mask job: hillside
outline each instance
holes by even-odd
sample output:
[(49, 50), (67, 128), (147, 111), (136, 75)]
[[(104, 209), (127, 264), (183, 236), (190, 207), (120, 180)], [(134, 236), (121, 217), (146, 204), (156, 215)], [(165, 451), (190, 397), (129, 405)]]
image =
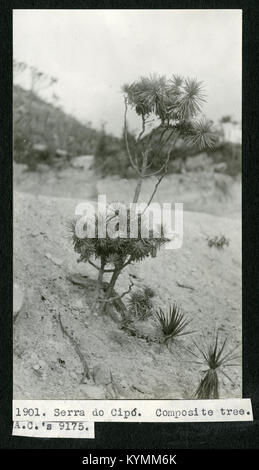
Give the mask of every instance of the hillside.
[(72, 156), (90, 154), (94, 154), (100, 133), (88, 126), (83, 125), (78, 120), (62, 111), (59, 107), (45, 101), (34, 93), (25, 90), (18, 85), (14, 85), (13, 92), (14, 132), (14, 158), (16, 162), (26, 163), (27, 155), (31, 145), (36, 144), (46, 144), (50, 153), (57, 149), (61, 149), (68, 152)]
[[(129, 284), (129, 273), (133, 274), (136, 287), (146, 285), (155, 289), (154, 305), (165, 306), (176, 301), (192, 322), (190, 328), (193, 333), (174, 342), (171, 349), (159, 344), (160, 330), (154, 318), (133, 323), (135, 336), (120, 328), (119, 317), (98, 316), (91, 308), (96, 274), (91, 266), (79, 264), (68, 237), (66, 222), (73, 215), (77, 200), (69, 198), (40, 196), (18, 192), (14, 196), (14, 271), (15, 293), (14, 301), (16, 316), (14, 327), (14, 399), (27, 399), (140, 398), (191, 398), (206, 367), (197, 365), (186, 351), (187, 347), (193, 348), (193, 340), (201, 345), (212, 337), (214, 328), (218, 328), (221, 342), (228, 335), (228, 349), (241, 344), (241, 228), (239, 218), (228, 218), (202, 213), (184, 211), (184, 242), (181, 250), (161, 250), (157, 257), (127, 268), (118, 283), (118, 293), (126, 290)], [(242, 371), (241, 360), (227, 372), (232, 381), (220, 374), (220, 397), (241, 397)], [(207, 246), (206, 235), (213, 236), (223, 233), (230, 241), (230, 245), (222, 250)], [(83, 367), (82, 356), (89, 368), (91, 377), (81, 383)], [(80, 359), (76, 345), (81, 351)]]

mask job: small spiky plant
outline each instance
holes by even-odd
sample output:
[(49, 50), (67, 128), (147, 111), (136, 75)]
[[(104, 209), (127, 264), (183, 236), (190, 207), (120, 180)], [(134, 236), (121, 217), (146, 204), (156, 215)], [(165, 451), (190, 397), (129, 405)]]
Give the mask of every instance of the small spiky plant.
[(213, 246), (219, 249), (221, 249), (225, 246), (229, 246), (229, 239), (228, 239), (223, 235), (221, 236), (216, 236), (212, 238), (208, 237), (207, 236), (208, 246), (211, 247)]
[(198, 352), (198, 354), (189, 349), (187, 350), (199, 360), (194, 362), (201, 365), (205, 363), (209, 367), (203, 371), (203, 376), (195, 393), (195, 397), (199, 399), (219, 399), (219, 383), (218, 372), (220, 372), (228, 378), (233, 383), (231, 379), (223, 369), (224, 367), (238, 365), (231, 362), (239, 357), (239, 356), (233, 353), (239, 347), (237, 346), (224, 354), (228, 337), (227, 336), (220, 347), (218, 339), (220, 333), (217, 331), (216, 336), (212, 340), (210, 344), (202, 349), (195, 341), (194, 344)]
[(173, 340), (177, 337), (184, 335), (192, 333), (185, 328), (190, 324), (190, 320), (185, 319), (185, 315), (180, 309), (175, 302), (174, 304), (169, 306), (167, 310), (160, 309), (156, 311), (156, 316), (158, 320), (164, 335), (164, 343), (166, 343)]
[(148, 287), (144, 287), (144, 289), (138, 289), (131, 293), (128, 303), (128, 311), (131, 315), (136, 317), (141, 320), (145, 319), (152, 314), (153, 307), (153, 303), (151, 299), (154, 295), (154, 291)]
[(195, 393), (195, 397), (199, 399), (218, 399), (219, 397), (219, 382), (217, 372), (215, 369), (208, 369), (205, 374), (203, 378), (201, 380), (197, 389)]

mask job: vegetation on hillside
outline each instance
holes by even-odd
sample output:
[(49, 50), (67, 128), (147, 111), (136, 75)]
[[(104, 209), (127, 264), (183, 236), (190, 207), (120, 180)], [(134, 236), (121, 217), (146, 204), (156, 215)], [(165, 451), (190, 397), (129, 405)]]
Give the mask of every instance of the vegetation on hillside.
[[(95, 155), (94, 166), (99, 175), (103, 177), (113, 175), (117, 175), (123, 178), (133, 178), (136, 176), (128, 157), (124, 139), (120, 139), (109, 135), (103, 130), (97, 144)], [(205, 154), (212, 159), (212, 165), (224, 164), (223, 172), (231, 176), (235, 176), (241, 173), (242, 163), (242, 151), (241, 144), (229, 142), (221, 138), (220, 131), (216, 132), (218, 139), (213, 149), (207, 148)], [(189, 146), (180, 136), (176, 142), (168, 164), (168, 174), (173, 173), (181, 173), (185, 171), (185, 166), (187, 159), (199, 155), (201, 151), (197, 145)], [(152, 156), (150, 168), (151, 171), (157, 171), (161, 165), (161, 161), (165, 160), (166, 155), (170, 147), (170, 142), (166, 143), (159, 153), (156, 149), (163, 131), (160, 129), (154, 134), (147, 134), (143, 139), (143, 144), (149, 140)], [(133, 147), (136, 141), (136, 136), (128, 131), (129, 148)]]
[[(61, 156), (61, 164), (76, 156), (90, 154), (95, 155), (94, 166), (100, 176), (117, 175), (124, 178), (135, 177), (135, 172), (128, 157), (128, 153), (123, 130), (120, 138), (107, 134), (104, 128), (100, 131), (94, 130), (88, 122), (85, 126), (74, 117), (67, 114), (60, 108), (58, 97), (52, 92), (52, 102), (48, 102), (42, 98), (42, 90), (52, 88), (57, 81), (55, 77), (48, 76), (35, 67), (31, 67), (24, 63), (14, 61), (14, 77), (25, 73), (29, 74), (29, 89), (25, 90), (20, 85), (14, 85), (13, 97), (14, 135), (13, 141), (14, 159), (17, 163), (26, 163), (29, 169), (36, 170), (38, 162), (53, 164), (56, 156)], [(165, 161), (169, 150), (171, 151), (170, 158), (167, 165), (167, 173), (184, 172), (187, 159), (200, 153), (198, 142), (192, 141), (192, 145), (186, 141), (184, 134), (174, 127), (174, 150), (170, 150), (172, 136), (170, 126), (166, 129), (165, 125), (169, 115), (176, 112), (175, 103), (168, 103), (167, 115), (162, 116), (161, 112), (169, 93), (174, 89), (176, 99), (186, 95), (189, 86), (190, 92), (200, 91), (200, 84), (190, 80), (184, 81), (179, 77), (172, 78), (171, 83), (166, 84), (165, 77), (160, 77), (160, 83), (155, 84), (155, 77), (150, 77), (139, 80), (140, 89), (135, 93), (136, 83), (123, 90), (128, 94), (129, 106), (135, 101), (137, 95), (141, 102), (136, 103), (136, 112), (138, 116), (142, 117), (143, 91), (147, 85), (151, 90), (153, 85), (163, 88), (163, 99), (160, 104), (155, 101), (143, 105), (155, 111), (154, 117), (162, 119), (162, 125), (147, 131), (145, 122), (145, 132), (141, 133), (141, 141), (143, 145), (149, 147), (151, 173), (159, 170), (161, 161)], [(223, 116), (217, 131), (218, 138), (213, 148), (207, 147), (206, 152), (215, 165), (223, 164), (225, 173), (235, 176), (241, 172), (241, 145), (228, 142), (224, 137), (222, 124), (228, 123), (238, 124), (229, 116)], [(127, 145), (131, 152), (139, 138), (127, 130), (128, 141)], [(182, 104), (180, 120), (184, 120), (186, 125), (190, 118), (184, 115), (187, 102)], [(203, 99), (201, 92), (199, 107)], [(192, 104), (194, 111), (197, 104)], [(163, 147), (159, 145), (163, 139)], [(197, 90), (190, 88), (198, 86)]]
[(28, 163), (33, 154), (33, 146), (39, 144), (46, 147), (45, 158), (43, 158), (47, 163), (51, 163), (55, 156), (56, 150), (60, 149), (66, 152), (72, 157), (79, 155), (94, 154), (99, 137), (99, 133), (95, 130), (82, 124), (76, 119), (66, 114), (59, 108), (50, 103), (48, 103), (32, 92), (25, 90), (19, 86), (15, 85), (13, 94), (14, 128), (14, 160), (18, 163)]

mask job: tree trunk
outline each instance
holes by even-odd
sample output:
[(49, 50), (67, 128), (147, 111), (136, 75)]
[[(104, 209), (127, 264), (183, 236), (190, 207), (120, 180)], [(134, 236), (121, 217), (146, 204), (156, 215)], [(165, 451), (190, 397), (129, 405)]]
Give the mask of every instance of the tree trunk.
[(114, 293), (115, 292), (114, 289), (115, 284), (120, 274), (121, 270), (120, 269), (116, 269), (118, 270), (115, 270), (112, 276), (107, 288), (105, 292), (103, 306), (102, 310), (104, 314), (109, 312), (109, 307), (111, 307), (113, 306), (112, 297), (115, 296)]
[(140, 177), (137, 184), (135, 191), (133, 202), (133, 203), (137, 203), (137, 202), (139, 198), (140, 193), (142, 185), (142, 178)]

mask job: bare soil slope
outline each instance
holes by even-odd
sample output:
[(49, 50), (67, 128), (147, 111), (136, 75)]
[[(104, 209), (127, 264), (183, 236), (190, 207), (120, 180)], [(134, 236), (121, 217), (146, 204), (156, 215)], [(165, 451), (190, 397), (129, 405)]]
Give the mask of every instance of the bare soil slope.
[[(94, 268), (77, 263), (77, 258), (67, 234), (66, 221), (73, 216), (77, 200), (68, 198), (40, 196), (17, 192), (14, 202), (14, 282), (21, 302), (14, 326), (14, 399), (145, 398), (191, 398), (206, 367), (195, 364), (192, 357), (186, 352), (187, 347), (193, 348), (193, 339), (201, 345), (212, 336), (214, 327), (219, 329), (222, 340), (229, 335), (229, 349), (241, 343), (241, 233), (240, 221), (208, 214), (184, 211), (184, 243), (180, 250), (161, 250), (157, 257), (127, 268), (118, 283), (117, 290), (122, 293), (129, 286), (129, 273), (134, 274), (136, 286), (147, 285), (155, 289), (156, 295), (154, 303), (165, 306), (176, 301), (192, 322), (190, 328), (194, 332), (177, 340), (170, 349), (159, 344), (160, 332), (158, 325), (152, 317), (146, 321), (136, 321), (134, 325), (136, 336), (123, 331), (117, 318), (101, 317), (91, 310), (91, 305), (96, 274)], [(241, 358), (239, 364), (226, 370), (232, 381), (220, 374), (220, 397), (241, 397)], [(213, 236), (223, 234), (230, 239), (230, 245), (222, 250), (208, 247), (206, 235)], [(90, 369), (90, 379), (81, 384), (83, 364), (78, 354), (78, 347)], [(71, 276), (76, 274), (87, 276), (81, 279), (85, 286), (71, 282)], [(69, 336), (62, 332), (59, 318)]]

